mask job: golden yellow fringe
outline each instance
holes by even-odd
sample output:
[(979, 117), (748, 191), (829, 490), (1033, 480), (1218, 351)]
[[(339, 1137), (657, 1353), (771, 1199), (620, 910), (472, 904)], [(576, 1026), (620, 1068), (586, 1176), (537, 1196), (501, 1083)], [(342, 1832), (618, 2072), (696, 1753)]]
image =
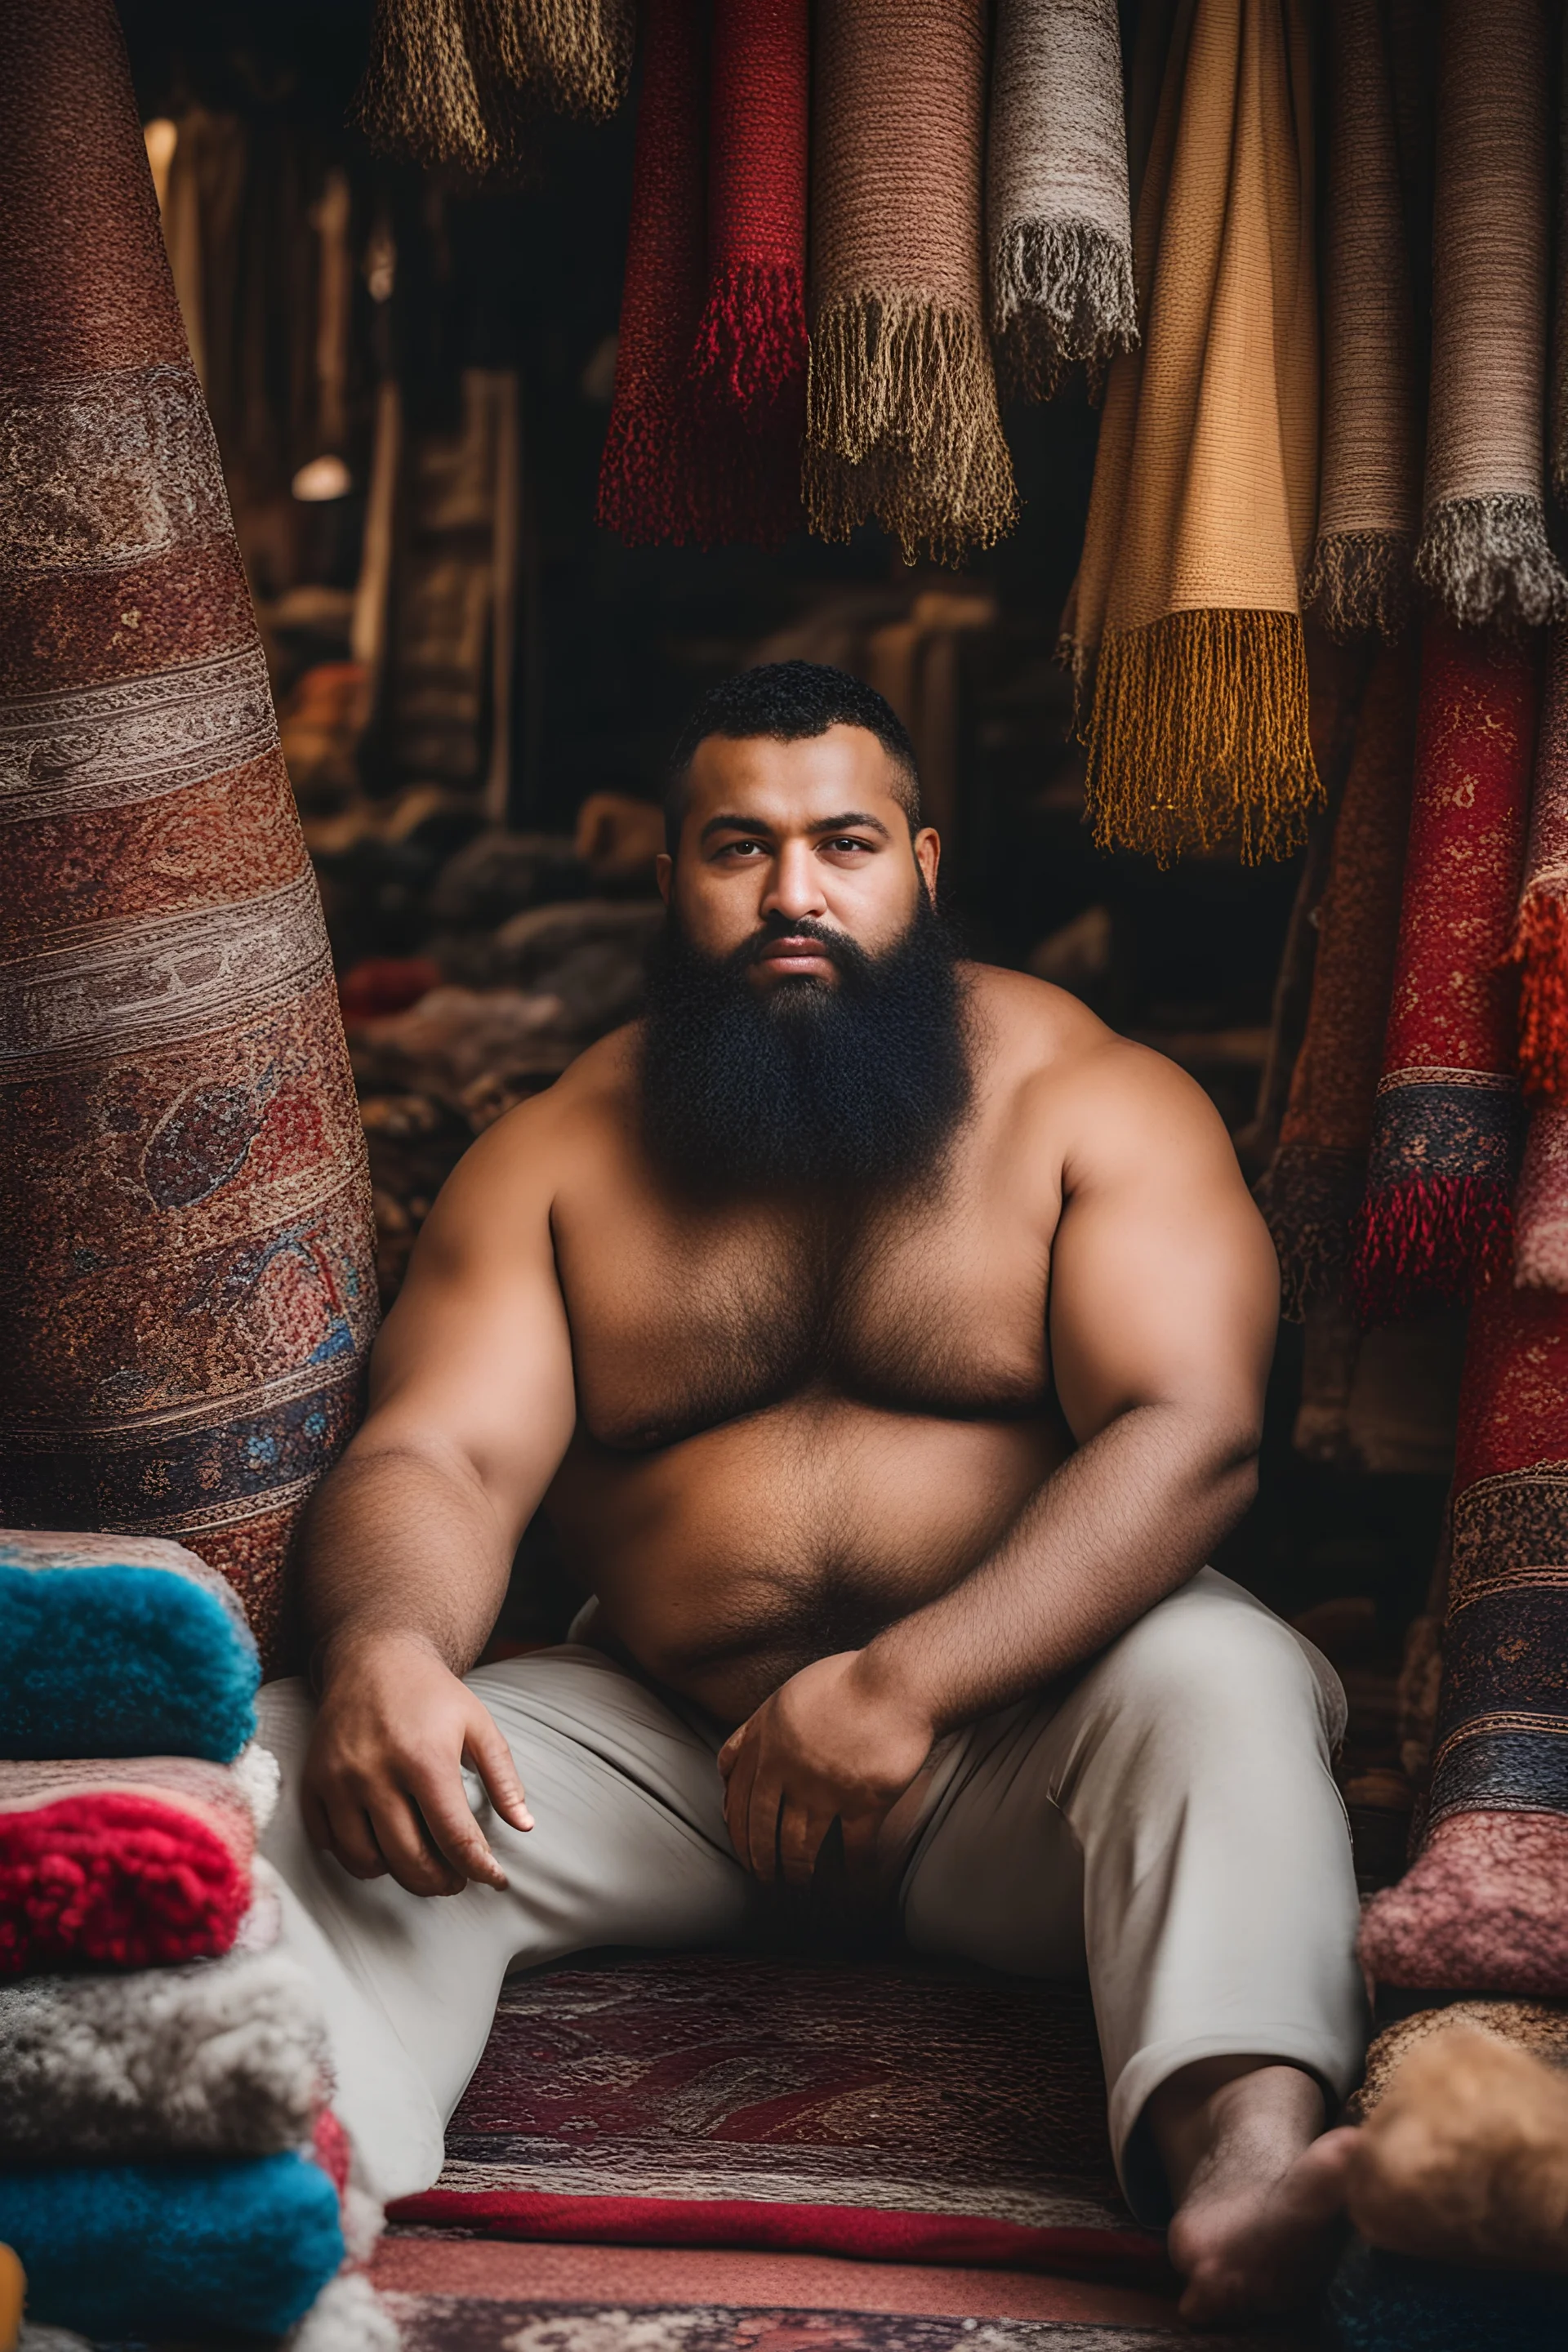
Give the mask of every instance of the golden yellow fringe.
[(808, 366), (807, 421), (803, 488), (811, 528), (825, 540), (847, 540), (855, 527), (875, 515), (912, 564), (923, 545), (939, 562), (958, 565), (971, 548), (990, 546), (1016, 521), (1017, 500), (1011, 457), (1002, 428), (989, 339), (978, 320), (916, 295), (886, 298), (865, 293), (829, 304), (813, 323)]
[(357, 102), (357, 117), (374, 148), (426, 165), (456, 163), (480, 176), (520, 160), (529, 100), (563, 110), (601, 120), (613, 112), (626, 91), (635, 34), (632, 0), (376, 0), (367, 71)]
[(1289, 855), (1304, 842), (1308, 817), (1325, 802), (1310, 744), (1307, 667), (1302, 624), (1294, 613), (1196, 609), (1171, 614), (1142, 628), (1108, 633), (1100, 649), (1088, 729), (1087, 798), (1097, 847), (1148, 853), (1163, 867), (1186, 851), (1206, 851), (1235, 841), (1245, 863)]

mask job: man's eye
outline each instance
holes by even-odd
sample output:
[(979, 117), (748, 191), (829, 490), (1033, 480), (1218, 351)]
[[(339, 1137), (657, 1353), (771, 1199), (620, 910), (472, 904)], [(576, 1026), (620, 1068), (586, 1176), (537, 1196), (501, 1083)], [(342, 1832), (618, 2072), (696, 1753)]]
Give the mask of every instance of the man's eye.
[(840, 837), (830, 842), (827, 845), (831, 850), (860, 852), (867, 849), (869, 845), (860, 839), (852, 837)]

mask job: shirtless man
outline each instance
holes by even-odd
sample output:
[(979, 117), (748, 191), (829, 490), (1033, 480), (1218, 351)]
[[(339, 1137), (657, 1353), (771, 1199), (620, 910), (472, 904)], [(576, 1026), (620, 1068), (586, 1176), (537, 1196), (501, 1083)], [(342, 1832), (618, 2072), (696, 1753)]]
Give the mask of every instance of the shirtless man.
[[(1088, 1971), (1102, 2037), (1117, 2164), (1135, 2210), (1170, 2227), (1190, 2317), (1230, 2320), (1300, 2291), (1339, 2191), (1313, 2145), (1358, 2066), (1363, 2024), (1352, 1859), (1328, 1760), (1343, 1702), (1324, 1662), (1204, 1560), (1249, 1501), (1277, 1310), (1275, 1259), (1215, 1111), (1185, 1076), (1033, 979), (956, 961), (933, 910), (939, 842), (921, 823), (909, 739), (881, 698), (841, 673), (795, 662), (745, 673), (709, 695), (677, 750), (660, 882), (670, 914), (643, 1023), (607, 1038), (476, 1143), (437, 1202), (374, 1354), (369, 1417), (312, 1507), (303, 1556), (318, 1711), (297, 1682), (264, 1692), (264, 1732), (293, 1787), (268, 1845), (287, 1883), (288, 1936), (323, 1984), (346, 2117), (384, 2196), (427, 2186), (508, 1969), (602, 1943), (706, 1944), (747, 1933), (783, 1891), (831, 1884), (896, 1908), (912, 1948), (1042, 1976)], [(565, 1646), (470, 1672), (499, 1612), (518, 1539), (542, 1501), (592, 1602)]]

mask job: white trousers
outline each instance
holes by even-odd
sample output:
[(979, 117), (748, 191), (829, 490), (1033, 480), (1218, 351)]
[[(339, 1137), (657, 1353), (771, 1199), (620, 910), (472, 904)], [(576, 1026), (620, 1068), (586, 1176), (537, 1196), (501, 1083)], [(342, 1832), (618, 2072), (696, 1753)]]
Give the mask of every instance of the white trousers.
[[(898, 1894), (911, 1948), (1031, 1976), (1089, 1976), (1110, 2090), (1110, 2130), (1124, 2189), (1140, 2217), (1159, 2222), (1169, 2210), (1160, 2166), (1138, 2123), (1151, 2094), (1176, 2069), (1208, 2055), (1247, 2054), (1297, 2063), (1341, 2098), (1354, 2083), (1364, 2042), (1364, 1996), (1353, 1950), (1359, 1914), (1344, 1811), (1329, 1766), (1345, 1711), (1338, 1679), (1315, 1650), (1235, 1584), (1207, 1568), (1131, 1627), (1075, 1682), (985, 1719), (949, 1742), (927, 1794)], [(312, 1706), (298, 1680), (262, 1690), (260, 1736), (282, 1764), (285, 1794), (261, 1849), (284, 1880), (284, 1940), (320, 1980), (332, 2044), (340, 2115), (357, 2145), (367, 2187), (384, 2200), (428, 2187), (440, 2169), (444, 2128), (483, 2050), (505, 1975), (598, 1945), (700, 1946), (737, 1939), (755, 1922), (757, 1891), (735, 1861), (724, 1824), (714, 1741), (598, 1650), (570, 1644), (478, 1670), (467, 1678), (511, 1746), (537, 1826), (516, 1833), (481, 1799), (476, 1809), (510, 1885), (421, 1899), (385, 1878), (363, 1884), (308, 1844), (296, 1796)]]

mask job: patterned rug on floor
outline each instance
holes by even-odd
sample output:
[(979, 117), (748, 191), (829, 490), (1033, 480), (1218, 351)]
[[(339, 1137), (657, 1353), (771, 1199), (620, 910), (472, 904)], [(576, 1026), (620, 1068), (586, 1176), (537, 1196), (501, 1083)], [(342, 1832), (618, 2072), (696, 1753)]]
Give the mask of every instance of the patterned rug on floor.
[(1222, 2336), (1189, 2331), (1173, 2319), (1120, 2323), (955, 2319), (851, 2311), (712, 2305), (648, 2307), (500, 2301), (394, 2293), (385, 2297), (403, 2330), (405, 2352), (1280, 2352), (1284, 2338), (1227, 2333)]
[(435, 2189), (395, 2208), (395, 2219), (511, 2238), (785, 2249), (913, 2262), (991, 2264), (1107, 2275), (1152, 2275), (1163, 2267), (1163, 2241), (1134, 2224), (1117, 2190), (1104, 2125), (1104, 2090), (1089, 2000), (1079, 1987), (915, 1965), (841, 1967), (731, 1953), (650, 1957), (606, 1956), (510, 1980), (488, 2049), (448, 2131), (447, 2165)]

